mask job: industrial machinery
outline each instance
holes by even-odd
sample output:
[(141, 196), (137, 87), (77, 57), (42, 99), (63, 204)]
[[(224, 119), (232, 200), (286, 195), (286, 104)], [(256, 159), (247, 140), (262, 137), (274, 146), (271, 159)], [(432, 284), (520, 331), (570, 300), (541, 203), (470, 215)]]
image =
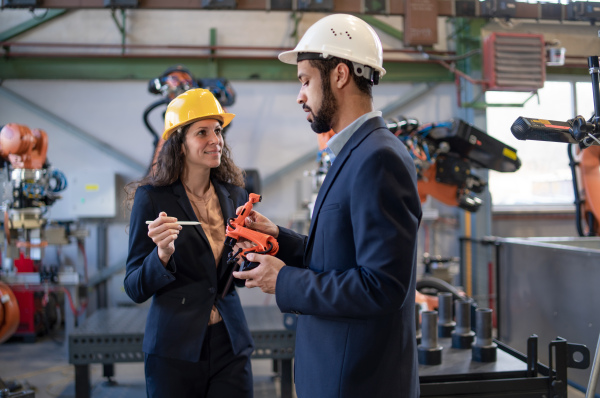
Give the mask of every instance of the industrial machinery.
[[(418, 179), (418, 191), (422, 203), (430, 196), (449, 206), (456, 206), (470, 212), (476, 212), (482, 204), (482, 200), (477, 194), (483, 192), (487, 183), (477, 176), (474, 169), (490, 169), (502, 172), (513, 172), (519, 169), (521, 164), (515, 149), (497, 140), (471, 125), (459, 119), (450, 120), (445, 122), (421, 124), (415, 119), (401, 117), (386, 122), (387, 126), (405, 145), (414, 162)], [(330, 155), (324, 150), (327, 140), (333, 135), (329, 133), (319, 134), (318, 169), (313, 174), (315, 192), (319, 189), (331, 164)]]
[[(45, 248), (50, 244), (46, 233), (47, 221), (44, 216), (47, 210), (60, 197), (60, 193), (67, 187), (66, 177), (58, 170), (52, 169), (46, 158), (48, 139), (46, 132), (39, 129), (30, 129), (26, 126), (13, 123), (8, 123), (0, 131), (0, 193), (3, 222), (2, 278), (2, 311), (0, 311), (0, 342), (4, 341), (14, 333), (33, 338), (45, 330), (56, 321), (57, 296), (55, 290), (61, 290), (59, 283), (68, 281), (76, 283), (77, 273), (59, 273), (58, 267), (46, 267), (41, 262)], [(18, 325), (15, 329), (13, 324), (16, 320)]]
[(459, 207), (470, 212), (476, 212), (483, 202), (477, 195), (483, 191), (487, 183), (475, 174), (474, 169), (478, 168), (495, 170), (501, 172), (513, 172), (519, 169), (521, 164), (515, 149), (497, 140), (471, 125), (459, 119), (438, 123), (429, 123), (421, 125), (414, 119), (395, 120), (387, 122), (387, 126), (404, 143), (413, 159), (417, 173), (419, 195), (423, 203), (429, 195), (445, 204)]

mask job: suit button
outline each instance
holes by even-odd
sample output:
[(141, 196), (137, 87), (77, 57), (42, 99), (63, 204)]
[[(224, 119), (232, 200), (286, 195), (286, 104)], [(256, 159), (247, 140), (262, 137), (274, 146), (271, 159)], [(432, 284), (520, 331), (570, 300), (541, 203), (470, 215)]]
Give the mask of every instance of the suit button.
[(212, 294), (214, 294), (216, 291), (217, 290), (213, 287), (211, 287), (207, 290)]

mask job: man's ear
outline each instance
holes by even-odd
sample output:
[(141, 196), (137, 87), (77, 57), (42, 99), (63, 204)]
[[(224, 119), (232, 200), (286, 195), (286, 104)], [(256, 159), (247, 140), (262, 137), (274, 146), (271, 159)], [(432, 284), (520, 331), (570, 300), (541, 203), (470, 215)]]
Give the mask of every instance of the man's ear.
[(344, 63), (338, 63), (338, 65), (334, 68), (333, 72), (332, 81), (339, 90), (344, 87), (352, 80), (351, 71), (349, 67)]

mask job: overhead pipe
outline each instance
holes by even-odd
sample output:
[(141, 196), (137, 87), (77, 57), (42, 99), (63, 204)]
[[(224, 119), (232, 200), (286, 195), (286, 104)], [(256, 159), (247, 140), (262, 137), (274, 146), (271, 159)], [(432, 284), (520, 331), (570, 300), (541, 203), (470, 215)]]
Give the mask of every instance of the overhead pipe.
[[(34, 56), (51, 58), (66, 57), (79, 57), (92, 55), (96, 57), (127, 57), (162, 56), (166, 54), (155, 54), (145, 53), (137, 54), (131, 52), (136, 50), (157, 51), (183, 51), (206, 52), (206, 54), (198, 55), (185, 55), (196, 58), (246, 58), (238, 53), (236, 56), (219, 54), (218, 51), (240, 51), (248, 54), (247, 58), (260, 58), (251, 53), (271, 51), (275, 54), (271, 57), (263, 56), (265, 58), (273, 58), (281, 52), (291, 49), (287, 47), (247, 46), (224, 46), (212, 45), (204, 46), (182, 45), (116, 44), (74, 43), (21, 42), (13, 42), (3, 41), (0, 45), (4, 50), (7, 57), (34, 57)], [(112, 54), (92, 52), (74, 52), (58, 53), (54, 50), (46, 52), (14, 52), (14, 48), (28, 48), (51, 49), (59, 48), (70, 49), (84, 49), (97, 51), (98, 49), (111, 50), (117, 50), (121, 52)], [(383, 51), (384, 55), (422, 55), (421, 51), (410, 49), (390, 49)], [(401, 59), (402, 62), (436, 63), (434, 61), (422, 57), (418, 59)], [(444, 56), (452, 56), (455, 52), (445, 51), (433, 51), (428, 54)], [(385, 61), (393, 62), (399, 60), (391, 58)], [(173, 54), (179, 56), (183, 54)]]

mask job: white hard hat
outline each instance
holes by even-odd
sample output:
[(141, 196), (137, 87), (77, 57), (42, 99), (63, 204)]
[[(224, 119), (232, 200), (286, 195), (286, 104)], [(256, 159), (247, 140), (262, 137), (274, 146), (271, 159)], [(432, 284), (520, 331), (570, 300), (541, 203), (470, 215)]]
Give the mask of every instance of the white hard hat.
[(370, 67), (373, 72), (378, 72), (375, 80), (376, 85), (379, 76), (385, 75), (386, 71), (382, 66), (383, 58), (381, 42), (377, 34), (371, 26), (362, 20), (354, 16), (346, 14), (332, 14), (319, 20), (308, 29), (294, 50), (281, 53), (278, 57), (280, 61), (290, 64), (295, 64), (302, 59), (322, 59), (330, 57), (339, 57), (353, 62), (356, 73), (367, 78), (366, 71), (361, 70), (357, 65)]

